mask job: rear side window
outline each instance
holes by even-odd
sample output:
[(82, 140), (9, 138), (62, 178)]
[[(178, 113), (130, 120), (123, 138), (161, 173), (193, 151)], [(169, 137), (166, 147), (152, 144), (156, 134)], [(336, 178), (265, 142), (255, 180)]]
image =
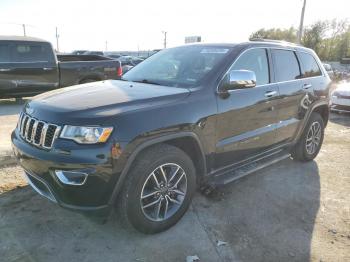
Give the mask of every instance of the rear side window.
[(0, 44), (0, 63), (3, 62), (1, 63), (11, 62), (10, 59), (10, 54), (9, 45), (7, 44)]
[(303, 77), (309, 77), (318, 76), (322, 75), (322, 74), (318, 65), (315, 59), (312, 55), (305, 53), (302, 52), (298, 53), (299, 56), (303, 67), (302, 74)]
[(293, 51), (285, 50), (281, 50), (276, 49), (272, 50), (272, 56), (273, 56), (276, 79), (277, 82), (288, 81), (298, 79), (300, 78), (300, 69), (298, 61), (294, 52)]
[(18, 42), (20, 43), (14, 43), (12, 50), (12, 58), (13, 56), (12, 62), (53, 62), (54, 58), (52, 53), (52, 49), (50, 45), (46, 43), (30, 43), (22, 42), (24, 43)]
[(269, 69), (267, 56), (266, 49), (260, 48), (262, 49), (255, 49), (249, 50), (242, 54), (234, 64), (230, 70), (249, 70), (255, 72), (256, 76), (256, 84), (259, 85), (268, 84), (269, 82)]

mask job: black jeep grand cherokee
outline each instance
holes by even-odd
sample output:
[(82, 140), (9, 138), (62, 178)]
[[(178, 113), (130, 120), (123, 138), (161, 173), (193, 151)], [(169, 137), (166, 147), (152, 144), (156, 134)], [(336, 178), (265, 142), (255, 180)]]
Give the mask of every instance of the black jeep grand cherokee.
[(329, 114), (328, 99), (329, 78), (320, 61), (312, 50), (286, 43), (257, 41), (238, 44), (196, 44), (163, 50), (143, 62), (124, 75), (122, 80), (96, 82), (52, 91), (38, 96), (26, 104), (12, 137), (14, 151), (28, 178), (29, 182), (37, 192), (64, 207), (78, 210), (105, 211), (116, 205), (122, 217), (138, 230), (147, 233), (160, 232), (174, 225), (184, 214), (189, 206), (196, 187), (213, 187), (227, 183), (273, 163), (291, 156), (294, 160), (309, 161), (315, 158), (320, 149)]

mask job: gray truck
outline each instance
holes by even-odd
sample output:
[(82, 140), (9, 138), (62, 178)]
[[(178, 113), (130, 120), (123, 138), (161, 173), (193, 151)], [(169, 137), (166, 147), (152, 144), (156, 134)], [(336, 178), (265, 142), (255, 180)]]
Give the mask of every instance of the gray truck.
[(0, 98), (19, 98), (34, 95), (58, 88), (84, 83), (109, 79), (120, 79), (122, 72), (122, 68), (120, 62), (106, 57), (93, 55), (56, 55), (52, 46), (49, 42), (41, 39), (31, 37), (9, 36), (0, 36)]

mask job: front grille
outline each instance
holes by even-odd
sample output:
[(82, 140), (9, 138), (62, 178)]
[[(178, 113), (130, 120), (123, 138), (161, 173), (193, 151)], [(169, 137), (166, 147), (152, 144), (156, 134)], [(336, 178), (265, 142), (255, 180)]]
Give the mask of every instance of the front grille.
[(60, 130), (60, 126), (35, 119), (24, 113), (21, 113), (18, 124), (18, 130), (21, 137), (29, 143), (41, 148), (50, 149), (58, 135)]

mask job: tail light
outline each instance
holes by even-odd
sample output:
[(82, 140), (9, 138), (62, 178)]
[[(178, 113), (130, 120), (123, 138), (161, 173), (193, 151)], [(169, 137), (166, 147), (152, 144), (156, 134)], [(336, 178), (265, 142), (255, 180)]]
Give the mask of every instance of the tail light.
[(117, 70), (117, 76), (120, 77), (122, 76), (123, 72), (122, 68), (120, 65)]

